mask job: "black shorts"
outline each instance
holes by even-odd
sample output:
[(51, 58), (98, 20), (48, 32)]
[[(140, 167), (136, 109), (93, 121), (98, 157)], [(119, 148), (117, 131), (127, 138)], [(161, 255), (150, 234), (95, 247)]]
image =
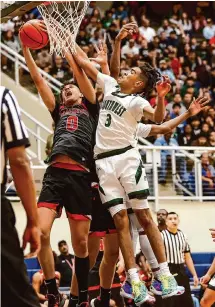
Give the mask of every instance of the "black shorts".
[(23, 251), (22, 251), (15, 226), (15, 216), (11, 205), (9, 201), (4, 197), (1, 200), (1, 279), (1, 302), (1, 306), (8, 307), (20, 306), (21, 307), (40, 307), (39, 301), (35, 292), (30, 284), (24, 261)]
[(38, 207), (44, 207), (48, 208), (53, 209), (57, 212), (57, 216), (60, 217), (62, 212), (62, 208), (64, 207), (66, 211), (67, 217), (76, 220), (87, 220), (91, 219), (91, 210), (92, 206), (91, 195), (91, 189), (90, 174), (86, 171), (73, 170), (51, 166), (50, 165), (47, 169), (43, 179), (43, 183), (42, 190), (39, 197), (38, 202)]
[(90, 236), (104, 237), (107, 233), (108, 234), (116, 233), (116, 228), (112, 217), (108, 210), (104, 207), (101, 201), (98, 189), (99, 188), (96, 187), (92, 188), (92, 219), (90, 229)]

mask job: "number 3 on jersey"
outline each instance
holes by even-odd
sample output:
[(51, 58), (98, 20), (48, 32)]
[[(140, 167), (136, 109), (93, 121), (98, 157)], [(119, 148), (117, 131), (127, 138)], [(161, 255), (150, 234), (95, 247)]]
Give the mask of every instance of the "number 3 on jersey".
[(105, 127), (110, 127), (111, 123), (111, 121), (112, 119), (110, 114), (107, 114), (107, 118), (105, 123)]
[(76, 131), (78, 128), (78, 117), (76, 116), (69, 116), (67, 119), (66, 125), (66, 129), (70, 131)]

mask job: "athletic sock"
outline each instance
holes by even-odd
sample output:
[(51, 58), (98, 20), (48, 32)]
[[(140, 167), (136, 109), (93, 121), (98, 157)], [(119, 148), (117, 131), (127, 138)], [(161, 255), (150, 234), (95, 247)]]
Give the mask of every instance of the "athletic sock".
[(78, 296), (76, 296), (71, 293), (70, 292), (69, 301), (68, 307), (76, 307), (76, 306), (78, 303)]
[(101, 287), (100, 290), (100, 296), (101, 306), (104, 307), (109, 307), (110, 303), (111, 291), (111, 289), (105, 289)]
[(139, 234), (139, 239), (140, 245), (142, 252), (144, 255), (151, 268), (155, 278), (157, 278), (157, 272), (160, 270), (158, 262), (153, 251), (150, 243), (147, 236), (144, 232), (144, 230), (142, 230)]
[(169, 270), (168, 263), (166, 262), (162, 263), (159, 264), (160, 269), (157, 273), (156, 275), (158, 279), (164, 275), (166, 276), (170, 276), (172, 275)]
[(54, 277), (53, 279), (45, 280), (46, 288), (47, 286), (48, 294), (58, 295), (57, 294), (59, 293), (58, 290), (56, 282), (56, 280)]
[(135, 281), (136, 282), (140, 282), (139, 276), (136, 268), (131, 268), (133, 269), (129, 269), (128, 272), (130, 279), (131, 282)]
[(80, 304), (83, 302), (87, 302), (88, 300), (88, 276), (90, 267), (89, 260), (89, 256), (88, 256), (85, 258), (80, 258), (76, 256), (75, 257), (75, 271), (78, 285), (79, 293), (79, 297), (78, 304)]

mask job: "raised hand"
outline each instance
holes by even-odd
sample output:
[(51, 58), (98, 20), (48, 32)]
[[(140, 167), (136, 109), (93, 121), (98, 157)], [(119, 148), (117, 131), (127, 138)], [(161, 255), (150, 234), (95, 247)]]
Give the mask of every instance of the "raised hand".
[(200, 97), (196, 99), (194, 97), (194, 99), (190, 106), (188, 110), (190, 116), (194, 116), (203, 110), (206, 105), (210, 102), (210, 101), (211, 100), (206, 97)]
[(131, 35), (138, 32), (138, 26), (136, 22), (133, 22), (129, 23), (123, 26), (117, 36), (116, 39), (121, 40), (128, 36), (129, 35)]
[(100, 66), (104, 66), (104, 65), (108, 64), (108, 63), (107, 46), (105, 42), (104, 41), (100, 41), (97, 47), (96, 43), (95, 45), (94, 43), (94, 47), (97, 53), (97, 57), (95, 58), (90, 58), (90, 60), (100, 65)]
[(162, 76), (163, 80), (158, 81), (156, 85), (156, 89), (159, 97), (165, 97), (171, 89), (171, 87), (170, 80), (168, 76)]

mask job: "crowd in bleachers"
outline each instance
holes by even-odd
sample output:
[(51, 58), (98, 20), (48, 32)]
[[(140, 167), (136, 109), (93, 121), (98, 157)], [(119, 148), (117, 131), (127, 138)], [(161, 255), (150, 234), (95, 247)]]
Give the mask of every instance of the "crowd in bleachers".
[[(104, 33), (107, 32), (107, 40), (110, 57), (111, 51), (111, 45), (120, 29), (125, 24), (132, 21), (137, 21), (139, 28), (139, 32), (134, 34), (124, 41), (121, 51), (121, 73), (126, 72), (131, 66), (139, 65), (144, 61), (155, 67), (164, 75), (168, 75), (172, 83), (172, 89), (166, 98), (166, 121), (176, 117), (188, 108), (194, 97), (201, 95), (207, 95), (210, 99), (210, 103), (200, 115), (182, 123), (175, 131), (172, 137), (164, 137), (159, 135), (155, 138), (149, 137), (149, 141), (158, 145), (168, 145), (173, 141), (174, 145), (189, 146), (215, 146), (215, 106), (214, 102), (215, 96), (215, 28), (212, 2), (194, 3), (197, 12), (193, 15), (189, 14), (184, 10), (184, 4), (178, 2), (172, 3), (172, 10), (158, 19), (148, 8), (146, 2), (136, 1), (126, 2), (114, 1), (107, 11), (102, 12), (95, 1), (92, 1), (84, 18), (77, 37), (77, 42), (87, 54), (91, 58), (96, 56), (94, 45), (104, 38)], [(50, 56), (48, 47), (32, 52), (38, 66), (61, 82), (71, 79), (72, 73), (65, 59), (59, 56)], [(34, 10), (20, 18), (16, 18), (1, 26), (2, 36), (2, 41), (17, 52), (21, 52), (20, 43), (18, 37), (18, 32), (20, 25), (28, 20), (41, 17), (37, 9)], [(208, 185), (214, 188), (214, 177), (215, 155), (212, 151), (209, 155), (209, 161), (212, 171), (205, 171)], [(152, 106), (156, 106), (156, 92), (152, 91), (148, 99)], [(6, 71), (11, 64), (6, 58), (2, 56), (2, 69)], [(165, 175), (167, 160), (160, 171)], [(165, 178), (160, 178), (161, 182), (165, 182)], [(98, 88), (98, 95), (101, 96)]]

